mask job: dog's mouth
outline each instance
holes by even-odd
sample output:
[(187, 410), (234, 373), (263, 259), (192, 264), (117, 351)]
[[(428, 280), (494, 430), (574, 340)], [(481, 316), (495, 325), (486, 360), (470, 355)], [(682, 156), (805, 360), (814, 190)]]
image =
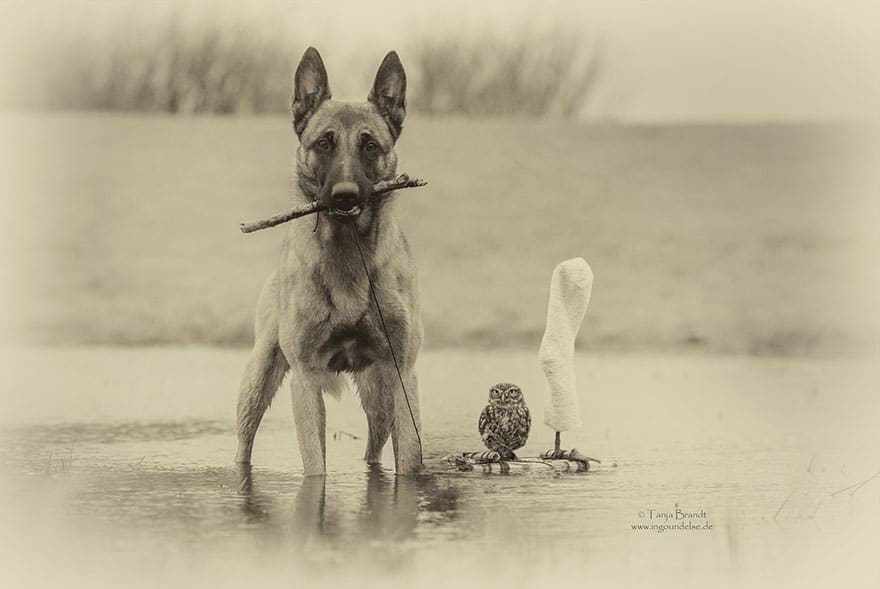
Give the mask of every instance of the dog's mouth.
[(329, 214), (335, 217), (342, 222), (350, 222), (360, 215), (362, 209), (360, 205), (356, 205), (350, 209), (340, 209), (334, 208), (329, 210)]

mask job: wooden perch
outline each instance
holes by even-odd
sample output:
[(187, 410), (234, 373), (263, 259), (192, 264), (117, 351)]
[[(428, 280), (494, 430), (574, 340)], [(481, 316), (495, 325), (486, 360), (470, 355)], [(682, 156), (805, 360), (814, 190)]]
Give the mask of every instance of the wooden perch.
[[(256, 221), (247, 223), (240, 223), (242, 233), (248, 233), (272, 227), (300, 217), (328, 210), (326, 206), (317, 201), (315, 201), (306, 205)], [(398, 189), (425, 186), (427, 182), (420, 179), (412, 179), (406, 174), (402, 174), (391, 180), (383, 181), (373, 184), (371, 200), (386, 198), (390, 192)]]
[(561, 459), (587, 463), (591, 461), (601, 464), (600, 460), (585, 455), (581, 453), (576, 449), (567, 450), (551, 449), (540, 454), (540, 458), (545, 459)]

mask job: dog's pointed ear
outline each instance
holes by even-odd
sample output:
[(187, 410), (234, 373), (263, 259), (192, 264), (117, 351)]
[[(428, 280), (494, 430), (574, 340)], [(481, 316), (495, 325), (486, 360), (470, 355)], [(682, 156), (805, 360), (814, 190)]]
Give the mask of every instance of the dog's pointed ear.
[(291, 110), (293, 126), (297, 134), (301, 135), (309, 119), (323, 102), (331, 98), (331, 92), (329, 86), (327, 73), (322, 59), (318, 51), (313, 47), (309, 47), (305, 52), (297, 68), (294, 78), (294, 88), (291, 100)]
[(406, 112), (406, 76), (402, 65), (396, 51), (391, 51), (385, 57), (377, 72), (373, 87), (367, 100), (375, 105), (386, 122), (395, 140), (400, 136)]

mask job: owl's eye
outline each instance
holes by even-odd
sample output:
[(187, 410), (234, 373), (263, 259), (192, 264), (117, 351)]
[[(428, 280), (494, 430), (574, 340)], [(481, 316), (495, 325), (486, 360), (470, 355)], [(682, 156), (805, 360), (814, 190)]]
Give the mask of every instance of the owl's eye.
[(501, 391), (498, 389), (494, 388), (490, 390), (490, 397), (493, 398), (499, 398), (501, 395)]

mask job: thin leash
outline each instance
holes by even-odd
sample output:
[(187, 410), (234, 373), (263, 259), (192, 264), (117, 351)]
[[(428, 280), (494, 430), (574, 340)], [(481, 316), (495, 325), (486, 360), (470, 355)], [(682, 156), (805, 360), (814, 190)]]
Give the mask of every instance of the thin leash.
[(421, 466), (423, 463), (422, 442), (419, 430), (401, 372), (390, 338), (384, 317), (375, 290), (356, 227), (352, 224), (352, 230), (365, 272), (368, 282), (370, 295), (377, 309), (381, 326), (390, 350), (392, 359), (399, 379), (419, 445), (419, 460)]

